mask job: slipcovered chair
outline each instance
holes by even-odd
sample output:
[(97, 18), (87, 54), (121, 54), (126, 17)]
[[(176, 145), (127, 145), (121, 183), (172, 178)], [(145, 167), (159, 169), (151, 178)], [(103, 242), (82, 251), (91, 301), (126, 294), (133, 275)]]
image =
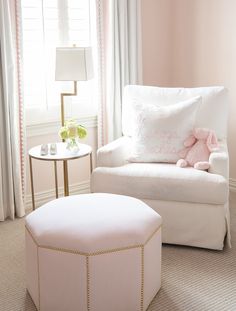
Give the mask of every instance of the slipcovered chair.
[[(163, 220), (162, 238), (164, 243), (185, 245), (219, 250), (223, 249), (225, 236), (230, 246), (228, 193), (229, 189), (228, 183), (229, 165), (227, 146), (227, 126), (228, 104), (227, 90), (223, 87), (181, 88), (164, 88), (147, 86), (129, 85), (125, 87), (122, 108), (122, 137), (100, 148), (97, 153), (97, 167), (93, 172), (91, 178), (91, 191), (108, 193), (121, 194), (138, 198), (145, 202), (162, 216)], [(135, 103), (144, 103), (161, 106), (170, 105), (195, 97), (201, 96), (201, 105), (197, 112), (196, 119), (196, 126), (214, 130), (219, 140), (219, 149), (211, 153), (209, 158), (210, 168), (206, 171), (197, 170), (191, 167), (185, 168), (177, 167), (175, 163), (140, 163), (128, 162), (131, 151), (133, 131), (132, 118), (133, 111), (131, 106)]]

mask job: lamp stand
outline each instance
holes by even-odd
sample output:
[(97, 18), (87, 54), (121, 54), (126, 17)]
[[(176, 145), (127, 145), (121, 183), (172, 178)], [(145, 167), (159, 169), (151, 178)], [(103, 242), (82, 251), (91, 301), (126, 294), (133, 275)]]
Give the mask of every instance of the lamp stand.
[[(61, 93), (61, 125), (64, 126), (65, 122), (64, 104), (64, 97), (67, 96), (76, 96), (77, 94), (77, 81), (73, 81), (74, 83), (74, 89), (73, 93)], [(66, 160), (63, 161), (63, 165), (64, 183), (64, 196), (69, 196), (69, 190), (68, 173), (68, 165)], [(62, 140), (63, 142), (66, 140)]]

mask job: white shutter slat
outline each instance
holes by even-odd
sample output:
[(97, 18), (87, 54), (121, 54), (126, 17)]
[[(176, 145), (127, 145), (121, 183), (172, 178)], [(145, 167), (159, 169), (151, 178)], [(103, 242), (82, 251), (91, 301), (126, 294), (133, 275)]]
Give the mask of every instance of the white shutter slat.
[[(55, 81), (55, 50), (56, 46), (70, 46), (73, 44), (80, 46), (88, 46), (90, 42), (89, 5), (89, 0), (21, 0), (23, 31), (23, 53), (24, 63), (23, 67), (24, 75), (24, 94), (25, 106), (29, 108), (36, 107), (41, 110), (50, 110), (55, 104), (60, 105), (60, 93), (63, 91), (71, 91), (71, 83), (65, 82), (60, 83)], [(79, 96), (72, 100), (76, 102), (91, 102), (91, 84), (81, 83), (80, 88)]]

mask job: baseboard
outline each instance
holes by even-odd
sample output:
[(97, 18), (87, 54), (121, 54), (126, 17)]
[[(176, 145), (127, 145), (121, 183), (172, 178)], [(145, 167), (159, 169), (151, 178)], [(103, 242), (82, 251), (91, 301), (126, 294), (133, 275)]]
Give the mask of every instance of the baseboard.
[(236, 179), (232, 178), (229, 178), (229, 185), (230, 191), (235, 192), (236, 192)]
[[(50, 201), (55, 199), (55, 189), (51, 189), (49, 190), (35, 193), (35, 203), (36, 207), (38, 207)], [(90, 191), (90, 184), (89, 180), (84, 182), (78, 183), (71, 185), (70, 186), (70, 195), (74, 195), (78, 194), (89, 193)], [(26, 197), (26, 211), (28, 211), (32, 210), (32, 198), (30, 193)], [(63, 187), (59, 187), (59, 197), (63, 195), (64, 191)]]

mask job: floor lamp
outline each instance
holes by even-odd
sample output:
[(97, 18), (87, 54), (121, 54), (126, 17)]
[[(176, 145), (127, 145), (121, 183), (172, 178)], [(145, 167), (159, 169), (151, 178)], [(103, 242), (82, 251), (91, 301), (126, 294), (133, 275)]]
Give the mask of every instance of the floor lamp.
[[(90, 47), (57, 47), (56, 50), (56, 60), (55, 81), (73, 81), (74, 85), (74, 90), (70, 93), (61, 93), (61, 125), (64, 126), (65, 122), (64, 97), (69, 96), (77, 96), (77, 81), (85, 81), (93, 78), (93, 72), (92, 51)], [(68, 169), (67, 161), (63, 161), (64, 185), (64, 196), (69, 196)]]

